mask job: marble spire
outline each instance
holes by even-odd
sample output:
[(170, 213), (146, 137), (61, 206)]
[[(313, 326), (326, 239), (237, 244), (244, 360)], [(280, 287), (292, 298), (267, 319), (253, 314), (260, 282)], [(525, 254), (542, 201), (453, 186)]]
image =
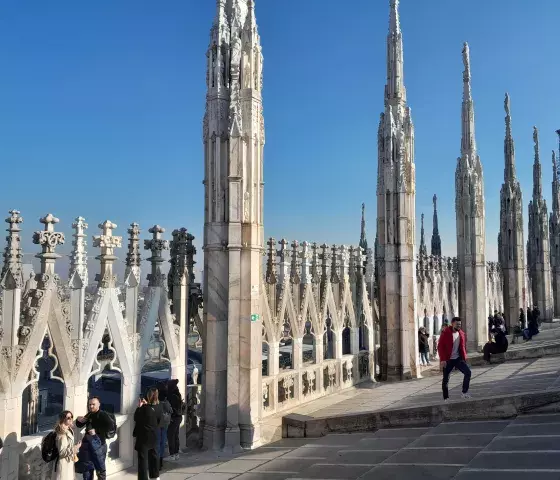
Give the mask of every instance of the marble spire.
[(462, 137), (461, 150), (462, 158), (468, 162), (469, 166), (474, 166), (473, 162), (478, 158), (476, 154), (477, 150), (475, 136), (474, 103), (472, 97), (470, 58), (470, 51), (468, 43), (464, 42), (462, 53), (464, 67), (463, 76), (463, 92), (462, 115)]
[(427, 256), (427, 248), (425, 242), (424, 218), (424, 213), (422, 213), (421, 216), (421, 234), (419, 252), (420, 256), (424, 257)]
[(464, 43), (462, 51), (463, 69), (463, 93), (461, 123), (462, 127), (461, 155), (458, 159), (455, 178), (456, 192), (457, 259), (459, 283), (458, 293), (459, 307), (459, 315), (463, 320), (467, 336), (467, 347), (472, 350), (487, 342), (487, 316), (486, 287), (487, 283), (485, 249), (485, 221), (483, 176), (482, 167), (476, 146), (474, 116), (474, 104), (472, 96), (470, 54), (469, 45)]
[(398, 379), (415, 377), (418, 373), (416, 362), (416, 347), (417, 339), (415, 323), (416, 296), (415, 281), (415, 182), (414, 149), (414, 130), (410, 109), (407, 105), (403, 71), (403, 42), (399, 19), (398, 0), (390, 0), (389, 27), (387, 38), (387, 82), (385, 88), (385, 109), (381, 115), (378, 132), (377, 222), (376, 271), (378, 287), (381, 345), (380, 365), (382, 379)]
[(538, 130), (535, 126), (533, 130), (534, 152), (533, 175), (533, 193), (528, 209), (529, 213), (527, 251), (527, 262), (531, 284), (533, 303), (538, 306), (543, 320), (547, 321), (553, 319), (552, 290), (552, 282), (550, 264), (550, 237), (548, 212), (546, 202), (542, 194), (542, 167), (540, 159), (539, 137)]
[(537, 127), (533, 127), (534, 154), (533, 175), (533, 199), (542, 199), (542, 166), (540, 160), (540, 156), (539, 135)]
[(514, 141), (512, 136), (511, 125), (510, 98), (508, 93), (506, 93), (504, 104), (506, 115), (505, 119), (506, 131), (504, 145), (505, 162), (504, 175), (504, 182), (507, 183), (512, 181), (516, 181), (515, 158), (515, 154)]
[(367, 250), (368, 246), (366, 235), (366, 230), (365, 209), (365, 203), (362, 203), (362, 208), (361, 227), (361, 231), (359, 245), (364, 251), (364, 252)]
[(441, 240), (439, 232), (438, 218), (437, 207), (437, 196), (438, 195), (434, 194), (433, 199), (433, 205), (434, 209), (433, 214), (433, 229), (431, 241), (431, 253), (432, 255), (441, 257), (442, 253), (441, 252)]
[(525, 262), (524, 239), (523, 206), (523, 199), (520, 184), (516, 176), (515, 163), (515, 152), (511, 121), (511, 104), (509, 96), (506, 92), (504, 103), (505, 115), (504, 164), (504, 182), (501, 188), (500, 197), (500, 228), (498, 238), (498, 249), (499, 261), (503, 275), (503, 285), (504, 311), (506, 323), (509, 327), (515, 326), (519, 317), (519, 309), (527, 306), (527, 294), (525, 286)]
[(406, 102), (406, 90), (404, 86), (404, 71), (403, 48), (402, 31), (401, 33), (399, 14), (399, 0), (390, 0), (390, 9), (389, 32), (387, 38), (387, 80), (385, 98), (386, 103), (399, 102)]

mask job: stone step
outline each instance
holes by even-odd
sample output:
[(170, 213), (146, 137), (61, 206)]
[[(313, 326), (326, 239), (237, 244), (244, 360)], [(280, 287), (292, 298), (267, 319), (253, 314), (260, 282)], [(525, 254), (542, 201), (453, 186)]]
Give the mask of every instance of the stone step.
[(411, 428), (436, 426), (442, 422), (473, 421), (482, 421), (506, 419), (531, 412), (538, 408), (553, 404), (560, 404), (560, 389), (549, 390), (455, 401), (440, 402), (435, 404), (389, 410), (383, 410), (342, 414), (325, 417), (312, 417), (307, 415), (291, 414), (284, 416), (282, 426), (282, 436), (286, 438), (319, 437), (333, 433), (347, 433), (399, 427), (405, 426)]

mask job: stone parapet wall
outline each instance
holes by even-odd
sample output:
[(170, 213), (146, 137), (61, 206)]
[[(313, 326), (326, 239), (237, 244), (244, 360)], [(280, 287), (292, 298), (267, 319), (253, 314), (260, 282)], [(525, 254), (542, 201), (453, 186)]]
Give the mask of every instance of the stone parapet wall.
[(268, 242), (263, 302), (263, 320), (262, 417), (286, 410), (298, 404), (331, 394), (373, 378), (375, 373), (374, 356), (374, 332), (377, 310), (371, 307), (369, 295), (374, 272), (366, 267), (366, 262), (372, 262), (371, 251), (364, 252), (360, 247), (328, 245), (281, 241), (277, 243), (272, 237)]
[[(171, 269), (168, 277), (163, 255), (170, 245), (162, 236), (166, 230), (157, 225), (149, 229), (150, 237), (144, 241), (144, 249), (149, 251), (150, 272), (147, 277), (148, 284), (141, 287), (140, 250), (140, 228), (134, 223), (128, 230), (129, 237), (124, 283), (119, 283), (113, 269), (117, 251), (122, 245), (122, 237), (115, 235), (116, 225), (108, 220), (99, 225), (102, 234), (93, 236), (93, 246), (100, 249), (98, 274), (95, 285), (89, 287), (86, 242), (88, 224), (79, 216), (73, 225), (74, 239), (68, 281), (63, 281), (54, 271), (58, 257), (57, 247), (65, 243), (65, 235), (55, 228), (60, 221), (50, 213), (40, 220), (44, 227), (33, 235), (33, 242), (40, 247), (40, 272), (28, 279), (23, 279), (21, 239), (23, 218), (14, 209), (6, 220), (9, 226), (0, 286), (0, 344), (0, 436), (5, 443), (0, 456), (0, 480), (42, 478), (49, 466), (43, 463), (40, 453), (40, 440), (54, 424), (62, 409), (73, 411), (74, 417), (86, 414), (91, 378), (104, 382), (105, 366), (111, 370), (106, 379), (110, 388), (102, 388), (101, 403), (115, 409), (118, 429), (116, 437), (110, 440), (107, 469), (110, 474), (132, 467), (134, 460), (132, 415), (137, 405), (143, 374), (153, 374), (154, 361), (159, 361), (172, 378), (177, 378), (183, 397), (187, 392), (187, 326), (198, 318), (198, 307), (191, 297), (199, 293), (193, 275), (194, 237), (184, 229), (174, 230), (171, 245)], [(192, 419), (199, 393), (197, 389), (190, 389), (195, 397), (186, 422), (194, 428), (199, 422)], [(39, 417), (39, 405), (48, 405), (48, 417)], [(60, 393), (50, 394), (55, 382)], [(57, 398), (52, 405), (48, 403), (53, 396)], [(202, 330), (199, 325), (191, 330)]]

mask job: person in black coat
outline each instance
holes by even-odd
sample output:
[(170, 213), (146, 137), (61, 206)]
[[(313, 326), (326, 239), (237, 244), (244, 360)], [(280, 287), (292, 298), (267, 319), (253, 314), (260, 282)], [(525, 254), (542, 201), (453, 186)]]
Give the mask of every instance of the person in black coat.
[(178, 387), (178, 379), (173, 379), (168, 381), (168, 393), (167, 398), (172, 408), (171, 422), (168, 428), (168, 440), (170, 460), (177, 460), (179, 457), (179, 450), (180, 446), (179, 437), (179, 431), (183, 415), (183, 400)]
[(483, 357), (486, 362), (490, 363), (491, 354), (505, 353), (507, 351), (509, 344), (503, 328), (497, 328), (494, 334), (494, 342), (489, 342), (484, 345), (483, 350)]
[(158, 426), (161, 420), (161, 409), (159, 408), (158, 393), (157, 388), (150, 388), (146, 396), (146, 400), (142, 399), (139, 401), (139, 405), (135, 412), (134, 417), (135, 425), (133, 435), (136, 439), (135, 444), (135, 449), (138, 454), (138, 480), (159, 479), (159, 469), (160, 463), (158, 449)]

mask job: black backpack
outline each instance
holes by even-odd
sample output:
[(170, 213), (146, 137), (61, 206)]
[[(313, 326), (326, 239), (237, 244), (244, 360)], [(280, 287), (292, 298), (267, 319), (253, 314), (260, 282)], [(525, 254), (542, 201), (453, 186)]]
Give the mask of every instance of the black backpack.
[(105, 412), (108, 416), (111, 421), (111, 426), (106, 433), (106, 437), (107, 439), (111, 439), (115, 437), (117, 433), (117, 425), (115, 416), (113, 413)]
[(56, 431), (52, 431), (43, 438), (41, 445), (41, 452), (43, 461), (49, 463), (58, 459), (59, 455), (58, 449), (56, 444), (57, 436)]

